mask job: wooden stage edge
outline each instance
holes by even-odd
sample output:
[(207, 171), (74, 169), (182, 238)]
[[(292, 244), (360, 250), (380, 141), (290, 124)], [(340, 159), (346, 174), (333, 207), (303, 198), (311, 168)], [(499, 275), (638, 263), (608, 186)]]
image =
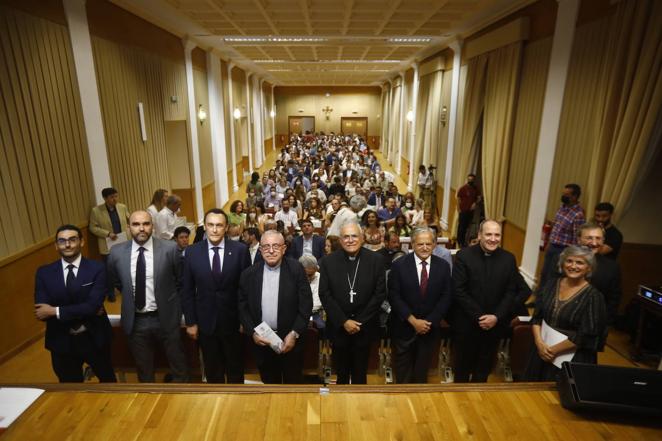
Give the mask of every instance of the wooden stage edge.
[(556, 391), (556, 384), (552, 382), (539, 382), (533, 383), (520, 382), (516, 383), (466, 383), (391, 385), (332, 385), (326, 386), (313, 384), (295, 385), (233, 385), (211, 384), (133, 383), (62, 383), (0, 384), (0, 387), (17, 387), (42, 389), (49, 392), (88, 392), (111, 393), (215, 393), (239, 394), (292, 393), (320, 393), (320, 388), (328, 389), (328, 393), (428, 393), (451, 392), (487, 392), (510, 391)]

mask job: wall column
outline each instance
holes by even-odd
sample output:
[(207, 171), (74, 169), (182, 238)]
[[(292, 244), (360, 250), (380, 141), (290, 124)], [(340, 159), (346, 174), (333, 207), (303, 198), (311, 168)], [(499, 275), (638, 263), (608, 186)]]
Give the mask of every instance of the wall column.
[(401, 162), (402, 152), (404, 141), (405, 120), (406, 122), (405, 113), (405, 72), (401, 72), (400, 75), (401, 79), (400, 112), (399, 118), (400, 128), (396, 161), (395, 167), (396, 171), (400, 176), (401, 173)]
[(442, 210), (440, 220), (442, 229), (449, 230), (449, 214), (453, 159), (456, 142), (456, 130), (459, 89), (461, 62), (461, 53), (463, 42), (462, 40), (458, 40), (450, 44), (450, 48), (454, 51), (450, 105), (449, 118), (449, 128), (447, 144), (447, 154), (444, 173), (443, 188)]
[(389, 79), (390, 88), (389, 89), (389, 111), (388, 120), (389, 122), (387, 131), (388, 141), (388, 145), (386, 158), (391, 166), (393, 163), (393, 128), (396, 123), (392, 120), (393, 108), (393, 80)]
[(255, 148), (254, 155), (255, 153), (254, 168), (257, 170), (262, 165), (263, 159), (263, 147), (264, 143), (263, 122), (263, 116), (264, 114), (262, 104), (262, 84), (263, 80), (254, 75), (253, 86), (253, 106), (254, 110), (253, 115), (254, 120)]
[(248, 147), (249, 169), (249, 173), (252, 173), (253, 169), (253, 127), (251, 121), (253, 118), (253, 109), (251, 105), (250, 82), (250, 78), (253, 74), (249, 72), (245, 72), (246, 90), (246, 113), (247, 129)]
[(194, 176), (194, 193), (196, 220), (201, 221), (204, 216), (200, 162), (199, 145), (197, 127), (198, 122), (195, 101), (194, 82), (192, 62), (192, 50), (197, 46), (194, 42), (184, 39), (183, 41), (185, 52), (185, 65), (187, 86), (188, 102), (188, 120), (191, 139), (191, 152)]
[(213, 50), (207, 53), (207, 71), (209, 102), (209, 116), (207, 120), (210, 125), (213, 166), (215, 181), (215, 207), (222, 207), (229, 198), (229, 192), (227, 178), (227, 157), (226, 152), (225, 117), (224, 113), (222, 79), (220, 58)]
[(412, 103), (412, 110), (413, 118), (410, 124), (410, 131), (409, 164), (409, 168), (408, 191), (413, 191), (414, 185), (414, 168), (415, 150), (416, 146), (415, 139), (417, 112), (418, 93), (419, 85), (419, 65), (417, 61), (414, 65), (414, 72), (412, 96), (413, 96)]
[(272, 146), (273, 150), (276, 150), (276, 142), (275, 137), (276, 139), (275, 120), (276, 113), (275, 104), (275, 93), (274, 95), (275, 88), (275, 84), (272, 84), (271, 97), (271, 106), (270, 115), (272, 122)]
[(563, 101), (574, 36), (579, 5), (579, 0), (559, 0), (547, 79), (535, 165), (534, 170), (523, 254), (520, 271), (527, 282), (531, 286), (535, 284), (536, 280), (535, 276), (539, 257), (540, 231), (545, 219), (547, 202), (548, 200), (554, 160)]
[(228, 64), (228, 92), (230, 112), (231, 112), (230, 117), (231, 125), (230, 123), (231, 145), (232, 175), (232, 180), (233, 192), (238, 191), (237, 176), (236, 146), (235, 131), (235, 125), (236, 121), (234, 117), (233, 84), (232, 79), (232, 70), (234, 66), (230, 61)]
[(65, 0), (63, 1), (74, 60), (74, 65), (79, 91), (81, 106), (90, 161), (94, 192), (97, 204), (102, 203), (101, 189), (112, 186), (109, 168), (109, 164), (97, 85), (93, 55), (85, 5), (86, 0)]

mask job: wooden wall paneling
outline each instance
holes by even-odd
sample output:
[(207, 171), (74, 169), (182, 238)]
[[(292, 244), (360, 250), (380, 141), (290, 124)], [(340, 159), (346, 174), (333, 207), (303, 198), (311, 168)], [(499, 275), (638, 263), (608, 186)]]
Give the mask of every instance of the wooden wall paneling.
[(662, 273), (660, 270), (662, 267), (662, 245), (651, 245), (645, 244), (623, 243), (618, 261), (621, 267), (622, 281), (622, 291), (623, 295), (620, 305), (620, 311), (635, 297), (639, 284), (647, 284), (657, 287), (662, 286)]
[(194, 188), (173, 188), (171, 193), (178, 195), (182, 199), (182, 203), (181, 208), (179, 216), (187, 217), (186, 218), (188, 222), (196, 222), (196, 217), (195, 215), (196, 211), (194, 191)]
[(509, 251), (515, 255), (518, 266), (521, 262), (526, 231), (513, 223), (506, 221), (503, 223), (502, 238), (502, 246), (505, 250)]
[[(164, 119), (167, 121), (188, 120), (188, 101), (185, 68), (183, 64), (174, 62), (168, 59), (161, 59), (163, 97)], [(176, 97), (177, 102), (172, 102), (171, 97)]]
[(203, 204), (203, 211), (205, 212), (212, 208), (216, 207), (215, 183), (215, 180), (205, 185), (204, 185), (202, 190)]

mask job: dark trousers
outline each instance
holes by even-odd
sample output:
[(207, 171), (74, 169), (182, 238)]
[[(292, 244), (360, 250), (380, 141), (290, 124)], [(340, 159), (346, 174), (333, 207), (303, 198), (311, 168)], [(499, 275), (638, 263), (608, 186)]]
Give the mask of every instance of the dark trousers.
[(357, 344), (358, 336), (349, 336), (344, 342), (342, 346), (333, 345), (333, 357), (337, 374), (337, 384), (367, 384), (367, 369), (370, 350), (370, 344)]
[(299, 338), (293, 350), (285, 354), (277, 354), (269, 347), (260, 346), (253, 344), (254, 348), (255, 358), (262, 382), (266, 384), (299, 384), (303, 382), (303, 340)]
[(198, 340), (203, 357), (203, 361), (207, 383), (226, 383), (244, 384), (243, 349), (243, 337), (239, 332), (225, 333), (219, 331), (213, 334), (205, 334), (200, 332)]
[(457, 333), (454, 337), (453, 351), (454, 365), (454, 382), (486, 382), (494, 362), (499, 339), (501, 334), (497, 327), (487, 331), (481, 330), (479, 327), (468, 331)]
[(538, 286), (540, 288), (544, 287), (548, 281), (554, 277), (554, 274), (558, 272), (558, 263), (561, 252), (566, 248), (565, 246), (552, 244), (550, 243), (545, 253), (544, 259), (543, 266), (541, 270), (540, 279)]
[(439, 337), (440, 333), (438, 328), (432, 328), (429, 333), (421, 335), (415, 335), (409, 339), (397, 338), (392, 339), (394, 358), (394, 366), (396, 382), (400, 384), (411, 383), (427, 383), (428, 371), (431, 363), (434, 346), (439, 344)]
[(136, 363), (139, 382), (155, 383), (155, 373), (154, 358), (156, 345), (161, 344), (165, 352), (174, 382), (189, 382), (189, 374), (187, 360), (185, 355), (179, 326), (167, 331), (162, 329), (157, 315), (144, 316), (136, 313), (132, 332), (128, 337), (128, 344)]
[(463, 212), (459, 212), (458, 222), (457, 239), (458, 242), (461, 247), (467, 246), (468, 244), (466, 236), (468, 228), (471, 223), (473, 216), (473, 210)]
[(67, 353), (51, 352), (51, 358), (53, 370), (61, 383), (80, 382), (84, 381), (82, 365), (85, 363), (89, 364), (100, 382), (117, 382), (115, 374), (112, 366), (110, 344), (100, 348), (96, 346), (89, 332), (82, 332), (84, 333), (70, 336), (71, 342), (70, 346), (71, 351)]

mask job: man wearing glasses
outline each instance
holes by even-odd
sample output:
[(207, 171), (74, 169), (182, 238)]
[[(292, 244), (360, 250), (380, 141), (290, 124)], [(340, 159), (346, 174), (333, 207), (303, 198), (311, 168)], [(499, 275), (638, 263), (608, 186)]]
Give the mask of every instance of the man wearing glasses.
[[(284, 257), (286, 249), (285, 241), (281, 233), (268, 229), (261, 238), (260, 251), (263, 259), (242, 273), (240, 280), (239, 308), (241, 321), (246, 334), (252, 335), (252, 348), (262, 381), (266, 384), (290, 384), (302, 382), (304, 339), (312, 309), (312, 293), (302, 265), (296, 260)], [(254, 332), (255, 328), (264, 322), (283, 340), (282, 346), (273, 348), (269, 346), (269, 341)]]
[(238, 311), (238, 292), (240, 275), (243, 270), (251, 266), (250, 254), (246, 245), (237, 241), (224, 240), (228, 223), (226, 214), (220, 208), (214, 208), (205, 213), (204, 222), (206, 239), (187, 248), (183, 271), (182, 292), (182, 303), (188, 335), (193, 339), (197, 339), (202, 350), (205, 373), (208, 383), (244, 383), (242, 340)]
[(35, 317), (46, 323), (45, 346), (50, 351), (53, 369), (60, 382), (84, 382), (82, 363), (88, 363), (101, 382), (115, 382), (116, 378), (111, 363), (110, 341), (112, 333), (111, 326), (103, 306), (103, 302), (106, 291), (106, 271), (103, 264), (82, 257), (81, 252), (84, 242), (80, 229), (73, 225), (63, 225), (56, 230), (55, 247), (61, 258), (51, 264), (40, 267), (37, 271), (35, 285)]
[(321, 260), (320, 273), (319, 295), (328, 318), (327, 323), (333, 345), (333, 353), (337, 374), (337, 384), (367, 384), (367, 369), (371, 343), (379, 337), (379, 317), (380, 307), (386, 296), (384, 263), (381, 255), (362, 247), (364, 239), (362, 230), (357, 222), (351, 221), (344, 224), (340, 229), (340, 239), (342, 248)]

